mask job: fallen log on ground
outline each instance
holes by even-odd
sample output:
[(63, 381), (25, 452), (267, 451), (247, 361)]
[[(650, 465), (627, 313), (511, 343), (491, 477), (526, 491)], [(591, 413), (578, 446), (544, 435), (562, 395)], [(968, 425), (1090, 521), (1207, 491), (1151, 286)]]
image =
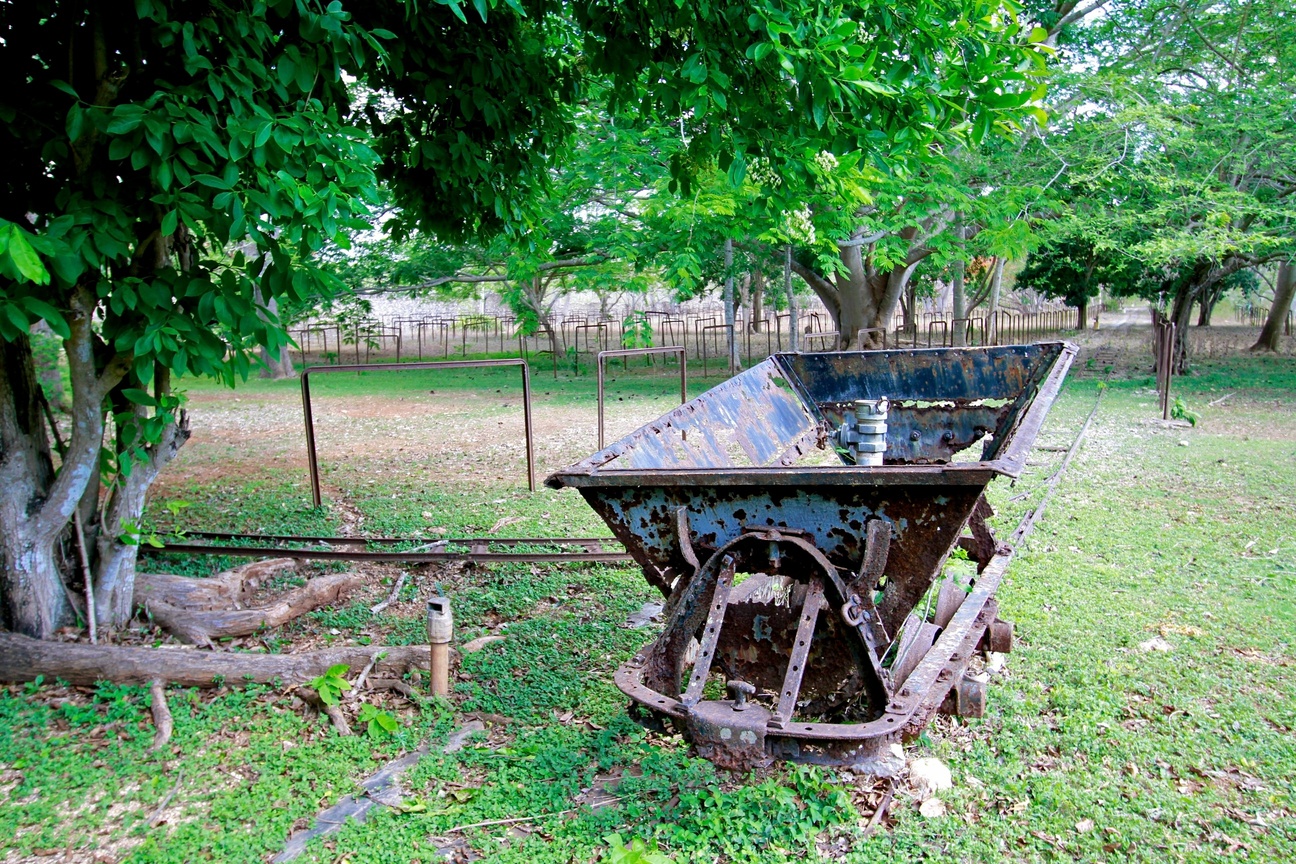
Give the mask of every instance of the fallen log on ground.
[(0, 682), (27, 682), (41, 675), (47, 680), (61, 679), (73, 685), (88, 686), (103, 681), (145, 684), (157, 679), (183, 686), (210, 687), (220, 682), (228, 684), (281, 682), (286, 685), (306, 683), (336, 664), (345, 664), (352, 670), (362, 670), (378, 650), (387, 652), (371, 673), (398, 677), (413, 669), (427, 669), (429, 646), (401, 646), (382, 649), (370, 645), (316, 650), (290, 654), (210, 651), (186, 647), (125, 647), (44, 641), (0, 631)]
[[(210, 647), (219, 638), (250, 635), (264, 628), (277, 627), (319, 607), (337, 603), (362, 583), (363, 577), (354, 573), (338, 573), (320, 576), (307, 581), (305, 585), (291, 590), (267, 605), (245, 609), (215, 608), (198, 609), (179, 606), (162, 598), (170, 595), (155, 589), (147, 593), (143, 606), (156, 623), (186, 643)], [(187, 581), (201, 582), (206, 580), (195, 579)], [(170, 577), (177, 580), (185, 577)]]

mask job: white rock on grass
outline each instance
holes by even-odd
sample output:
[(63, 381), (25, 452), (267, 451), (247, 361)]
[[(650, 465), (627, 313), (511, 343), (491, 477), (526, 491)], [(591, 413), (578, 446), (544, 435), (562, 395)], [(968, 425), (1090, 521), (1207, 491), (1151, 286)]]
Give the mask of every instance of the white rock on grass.
[(914, 795), (920, 800), (924, 800), (941, 791), (953, 788), (952, 776), (950, 770), (941, 760), (930, 757), (914, 759), (909, 765), (909, 782)]
[(925, 818), (929, 819), (942, 817), (946, 815), (947, 809), (945, 804), (942, 800), (932, 797), (922, 802), (919, 808), (919, 813)]
[(1161, 637), (1157, 636), (1147, 640), (1138, 644), (1138, 649), (1143, 652), (1150, 652), (1154, 651), (1161, 652), (1169, 652), (1174, 650), (1174, 646)]

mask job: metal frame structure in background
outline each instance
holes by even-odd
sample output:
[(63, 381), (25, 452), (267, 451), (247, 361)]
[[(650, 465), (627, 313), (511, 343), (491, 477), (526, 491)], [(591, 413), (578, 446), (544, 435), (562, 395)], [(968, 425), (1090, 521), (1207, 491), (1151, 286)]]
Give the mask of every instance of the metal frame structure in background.
[(598, 447), (601, 451), (604, 447), (605, 427), (605, 369), (604, 362), (606, 358), (661, 355), (666, 354), (678, 355), (680, 362), (680, 383), (681, 403), (687, 403), (687, 365), (686, 348), (682, 346), (663, 346), (665, 347), (630, 349), (618, 349), (599, 352), (597, 356), (598, 443)]
[(529, 490), (535, 492), (535, 476), (532, 411), (529, 365), (526, 360), (519, 358), (443, 361), (393, 364), (389, 363), (324, 366), (314, 366), (303, 368), (301, 375), (301, 389), (313, 504), (317, 509), (322, 505), (317, 450), (311, 403), (309, 381), (311, 374), (376, 371), (412, 371), (445, 369), (520, 366), (522, 370), (522, 382), (524, 405), (524, 419)]

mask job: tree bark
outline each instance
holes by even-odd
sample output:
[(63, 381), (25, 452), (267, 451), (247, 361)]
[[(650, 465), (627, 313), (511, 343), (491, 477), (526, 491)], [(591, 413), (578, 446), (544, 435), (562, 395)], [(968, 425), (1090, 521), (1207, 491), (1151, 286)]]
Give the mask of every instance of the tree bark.
[(749, 328), (752, 333), (760, 333), (763, 325), (764, 307), (765, 277), (764, 272), (756, 268), (751, 275), (750, 300), (750, 321)]
[(150, 750), (156, 752), (162, 749), (170, 740), (173, 729), (173, 718), (165, 697), (165, 681), (155, 678), (150, 683), (151, 711), (155, 728), (154, 740)]
[(116, 354), (97, 370), (92, 322), (96, 299), (89, 289), (80, 285), (72, 291), (66, 316), (71, 335), (63, 343), (74, 388), (68, 437), (57, 474), (53, 470), (29, 343), (25, 338), (2, 346), (4, 361), (0, 370), (0, 490), (0, 584), (7, 627), (32, 636), (45, 639), (70, 618), (71, 607), (56, 548), (87, 488), (97, 475), (104, 428), (103, 400), (127, 371), (127, 357)]
[(29, 337), (23, 336), (12, 342), (0, 343), (0, 482), (5, 491), (0, 497), (0, 565), (4, 577), (0, 587), (5, 599), (5, 624), (10, 629), (44, 638), (70, 618), (70, 608), (62, 587), (62, 579), (54, 560), (53, 537), (44, 537), (29, 514), (47, 494), (55, 476)]
[(1283, 325), (1296, 297), (1296, 263), (1289, 261), (1280, 262), (1277, 277), (1275, 295), (1268, 315), (1259, 337), (1250, 350), (1256, 352), (1261, 351), (1278, 352), (1280, 345)]
[(990, 344), (998, 344), (997, 321), (997, 314), (999, 306), (1005, 260), (1004, 256), (998, 256), (992, 273), (985, 331), (990, 334), (989, 340)]
[(785, 246), (784, 285), (785, 295), (788, 303), (790, 332), (789, 337), (789, 347), (792, 352), (799, 351), (798, 326), (798, 312), (792, 278), (792, 247), (790, 243)]
[(907, 285), (903, 296), (906, 298), (903, 304), (903, 331), (916, 337), (917, 321), (917, 305), (916, 286), (911, 279)]
[(206, 578), (195, 578), (166, 574), (138, 574), (134, 597), (136, 605), (141, 606), (152, 600), (156, 600), (195, 611), (232, 609), (245, 605), (245, 596), (249, 587), (256, 588), (259, 582), (286, 571), (295, 569), (298, 563), (292, 558), (279, 558), (252, 562)]
[(1176, 292), (1173, 304), (1170, 311), (1169, 320), (1175, 324), (1176, 328), (1172, 367), (1174, 374), (1183, 375), (1187, 369), (1186, 352), (1186, 333), (1191, 317), (1191, 313), (1199, 288), (1197, 280), (1198, 275), (1195, 271), (1193, 278), (1182, 283)]
[[(361, 669), (374, 657), (374, 645), (327, 649), (290, 654), (210, 651), (187, 647), (161, 648), (107, 646), (43, 641), (12, 633), (0, 633), (0, 680), (12, 682), (33, 681), (39, 674), (49, 680), (60, 678), (75, 686), (91, 686), (100, 681), (146, 684), (158, 678), (181, 686), (212, 687), (222, 682), (237, 686), (243, 682), (301, 684), (321, 675), (332, 665), (345, 664), (354, 669)], [(428, 645), (390, 647), (374, 669), (384, 674), (399, 676), (414, 668), (426, 668), (430, 649)]]
[[(963, 243), (965, 231), (960, 219), (955, 229), (955, 235), (959, 250), (960, 258), (953, 263), (953, 300), (952, 319), (959, 322), (958, 326), (952, 326), (951, 338), (952, 344), (956, 347), (962, 347), (965, 343), (966, 323), (959, 320), (967, 317), (965, 286), (966, 264), (964, 257), (964, 247)], [(956, 214), (956, 219), (960, 218), (960, 214)]]
[(735, 322), (734, 279), (732, 270), (733, 266), (733, 240), (728, 238), (724, 242), (724, 256), (723, 260), (725, 271), (724, 294), (724, 312), (727, 329), (729, 368), (730, 374), (736, 373), (739, 367), (738, 350)]
[[(132, 526), (137, 533), (142, 518), (148, 489), (163, 467), (171, 461), (191, 435), (186, 411), (179, 411), (175, 421), (165, 426), (158, 441), (146, 447), (146, 457), (133, 465), (128, 475), (122, 474), (116, 478), (103, 511), (103, 516), (96, 544), (96, 556), (94, 564), (94, 590), (98, 626), (111, 630), (126, 628), (134, 614), (134, 588), (139, 542), (123, 542), (122, 538), (130, 535)], [(169, 372), (160, 366), (155, 372), (155, 389), (159, 397), (169, 392)], [(118, 404), (118, 413), (129, 411), (141, 422), (147, 419), (145, 407), (115, 399)], [(125, 442), (118, 442), (118, 453), (125, 449)]]
[(1077, 305), (1077, 330), (1083, 333), (1087, 328), (1088, 319), (1087, 312), (1089, 304), (1089, 298), (1087, 294), (1081, 297)]

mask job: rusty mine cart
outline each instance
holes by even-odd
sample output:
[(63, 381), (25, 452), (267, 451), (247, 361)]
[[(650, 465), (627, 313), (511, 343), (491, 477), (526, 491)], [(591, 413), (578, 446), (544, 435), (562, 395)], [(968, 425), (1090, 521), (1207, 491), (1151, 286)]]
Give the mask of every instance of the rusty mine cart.
[[(1018, 477), (1076, 352), (1067, 342), (1023, 346), (775, 355), (546, 480), (551, 488), (576, 487), (638, 561), (647, 580), (666, 596), (664, 632), (619, 669), (615, 680), (645, 722), (670, 723), (690, 740), (697, 752), (724, 767), (746, 769), (778, 757), (887, 775), (898, 768), (897, 741), (918, 736), (938, 709), (979, 716), (984, 707), (986, 675), (968, 671), (977, 651), (1010, 651), (1013, 628), (997, 618), (996, 591), (1014, 551), (991, 534), (984, 489), (995, 476)], [(968, 558), (968, 585), (942, 574), (951, 555)]]

